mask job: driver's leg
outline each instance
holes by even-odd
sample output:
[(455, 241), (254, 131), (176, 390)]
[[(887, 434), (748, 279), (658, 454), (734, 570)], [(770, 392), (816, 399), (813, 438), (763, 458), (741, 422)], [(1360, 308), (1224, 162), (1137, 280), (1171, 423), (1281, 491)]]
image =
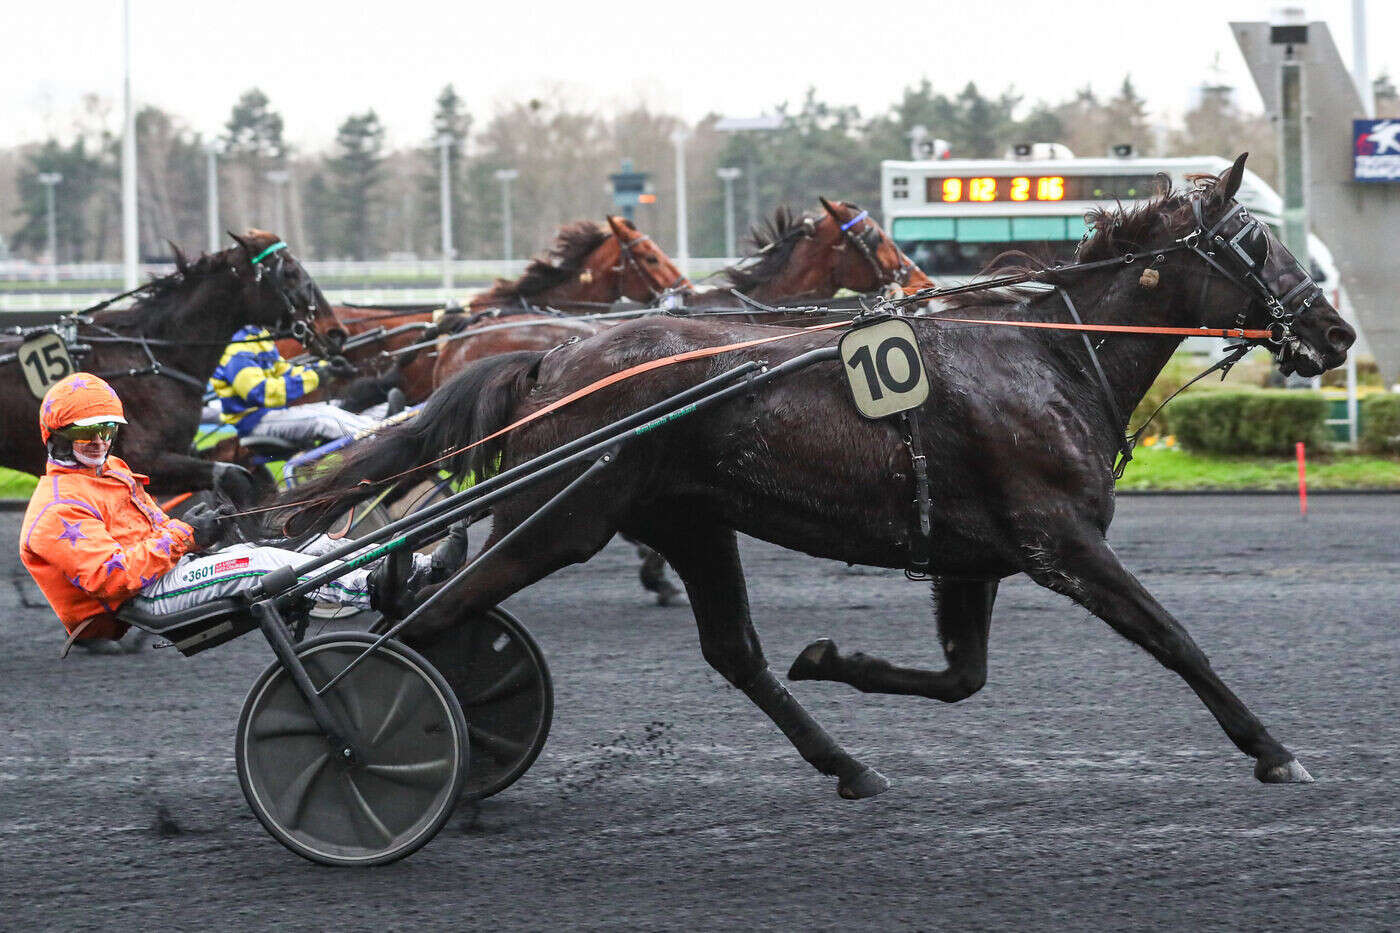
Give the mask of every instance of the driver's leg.
[[(134, 600), (139, 609), (156, 614), (167, 614), (187, 609), (210, 600), (245, 592), (262, 576), (274, 570), (307, 562), (308, 554), (273, 547), (237, 544), (211, 554), (187, 555), (171, 571), (148, 584)], [(373, 563), (348, 571), (312, 591), (310, 595), (314, 600), (371, 609), (369, 577), (376, 564)], [(414, 554), (411, 580), (420, 576), (425, 578), (430, 572), (430, 556)]]
[(328, 403), (310, 403), (279, 409), (268, 409), (258, 422), (255, 433), (270, 435), (302, 444), (310, 444), (332, 440), (372, 429), (376, 422), (372, 419), (350, 412)]

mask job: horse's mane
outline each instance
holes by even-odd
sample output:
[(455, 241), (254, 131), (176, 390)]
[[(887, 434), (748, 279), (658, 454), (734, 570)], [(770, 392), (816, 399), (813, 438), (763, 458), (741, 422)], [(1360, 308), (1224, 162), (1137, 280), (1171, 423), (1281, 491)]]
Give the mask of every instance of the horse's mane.
[[(1209, 197), (1219, 179), (1213, 175), (1189, 175), (1187, 179), (1190, 189), (1174, 190), (1165, 175), (1159, 175), (1157, 194), (1142, 204), (1095, 207), (1084, 216), (1089, 231), (1076, 249), (1075, 262), (1091, 262), (1114, 258), (1130, 252), (1141, 252), (1164, 234), (1181, 235), (1192, 220), (1191, 195), (1197, 192)], [(1005, 286), (952, 296), (939, 302), (943, 308), (954, 311), (991, 305), (1017, 305), (1043, 293), (1034, 287)], [(1038, 272), (1049, 272), (1044, 281), (1055, 282), (1054, 265), (1047, 259), (1012, 249), (995, 256), (978, 275), (985, 276)]]
[(785, 268), (800, 239), (799, 232), (810, 223), (811, 219), (784, 206), (779, 206), (772, 219), (750, 230), (749, 237), (755, 251), (738, 263), (723, 270), (720, 274), (727, 286), (746, 293), (772, 279)]
[[(591, 221), (578, 221), (559, 228), (554, 244), (546, 255), (532, 258), (521, 277), (514, 281), (500, 279), (480, 298), (506, 300), (527, 298), (571, 280), (581, 271), (582, 262), (612, 234), (609, 230)], [(636, 228), (629, 223), (631, 230)]]
[(103, 312), (101, 320), (105, 326), (120, 327), (137, 327), (149, 334), (157, 333), (166, 325), (171, 323), (180, 308), (178, 298), (192, 290), (200, 280), (235, 269), (241, 249), (236, 247), (211, 254), (203, 253), (192, 262), (176, 247), (175, 252), (176, 271), (163, 275), (154, 275), (134, 296), (133, 304), (128, 308)]

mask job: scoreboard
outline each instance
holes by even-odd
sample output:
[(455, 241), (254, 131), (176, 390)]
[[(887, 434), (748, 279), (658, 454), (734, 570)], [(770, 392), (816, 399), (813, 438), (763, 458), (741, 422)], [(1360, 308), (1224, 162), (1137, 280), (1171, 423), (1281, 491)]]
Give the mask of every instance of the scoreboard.
[(1156, 189), (1155, 176), (1138, 174), (1094, 175), (952, 175), (940, 177), (931, 175), (925, 178), (925, 201), (931, 204), (965, 202), (983, 203), (998, 202), (1049, 202), (1074, 201), (1134, 200), (1150, 196)]

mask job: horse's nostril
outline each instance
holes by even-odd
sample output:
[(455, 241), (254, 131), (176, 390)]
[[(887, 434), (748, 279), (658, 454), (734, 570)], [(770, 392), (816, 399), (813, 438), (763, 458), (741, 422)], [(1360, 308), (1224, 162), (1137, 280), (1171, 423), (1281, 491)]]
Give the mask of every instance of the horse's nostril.
[(1328, 345), (1339, 352), (1345, 352), (1355, 342), (1356, 334), (1353, 328), (1345, 324), (1341, 324), (1329, 328), (1326, 333), (1326, 338)]

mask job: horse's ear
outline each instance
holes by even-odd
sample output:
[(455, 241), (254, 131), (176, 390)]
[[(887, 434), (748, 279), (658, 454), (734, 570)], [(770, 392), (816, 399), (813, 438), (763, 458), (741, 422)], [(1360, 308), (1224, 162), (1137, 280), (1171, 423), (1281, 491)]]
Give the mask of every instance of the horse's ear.
[(1221, 199), (1228, 200), (1233, 198), (1240, 188), (1243, 177), (1244, 166), (1249, 153), (1245, 152), (1240, 154), (1233, 164), (1222, 177), (1218, 189)]
[(178, 245), (175, 244), (173, 240), (167, 239), (167, 243), (172, 248), (175, 264), (178, 272), (183, 275), (188, 272), (188, 261), (185, 255)]
[(819, 200), (823, 207), (830, 216), (839, 223), (843, 223), (844, 219), (836, 206), (834, 205), (823, 196), (819, 196)]
[(243, 238), (231, 231), (226, 231), (229, 235), (242, 249), (247, 260), (251, 263), (253, 253), (248, 244)]
[(626, 242), (629, 240), (627, 226), (624, 219), (610, 214), (605, 216), (608, 224), (614, 235), (621, 242)]

